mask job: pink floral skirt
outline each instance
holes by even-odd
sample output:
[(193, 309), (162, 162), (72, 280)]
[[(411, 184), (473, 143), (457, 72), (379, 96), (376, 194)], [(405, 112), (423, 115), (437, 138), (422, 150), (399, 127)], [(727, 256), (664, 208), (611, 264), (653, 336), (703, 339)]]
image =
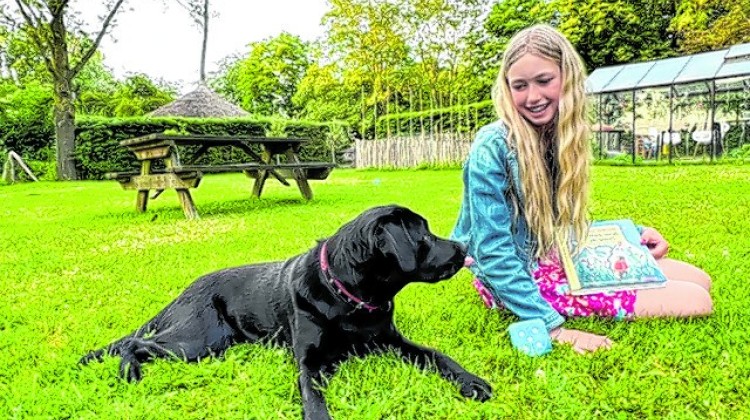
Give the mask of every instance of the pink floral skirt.
[[(538, 267), (533, 271), (533, 276), (543, 298), (560, 314), (567, 317), (585, 317), (594, 316), (609, 317), (620, 320), (633, 318), (636, 298), (636, 292), (632, 290), (607, 292), (578, 296), (569, 294), (569, 288), (566, 276), (556, 255), (552, 255), (547, 258), (539, 261)], [(487, 308), (503, 308), (502, 303), (494, 300), (490, 292), (479, 279), (475, 277), (473, 284)]]

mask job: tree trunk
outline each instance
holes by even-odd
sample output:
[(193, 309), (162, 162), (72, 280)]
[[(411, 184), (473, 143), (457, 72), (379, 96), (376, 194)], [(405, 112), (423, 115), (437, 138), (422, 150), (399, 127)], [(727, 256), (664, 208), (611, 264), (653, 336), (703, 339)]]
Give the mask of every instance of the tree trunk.
[(52, 37), (52, 60), (54, 64), (52, 71), (55, 94), (54, 117), (56, 145), (57, 175), (57, 180), (74, 180), (78, 179), (74, 161), (75, 142), (75, 109), (72, 95), (71, 82), (72, 76), (70, 68), (66, 36), (67, 32), (63, 18), (63, 12), (53, 16), (50, 26)]
[(203, 15), (203, 35), (201, 55), (200, 72), (200, 82), (205, 83), (206, 76), (205, 73), (205, 67), (207, 51), (208, 26), (209, 20), (209, 0), (204, 0)]
[(55, 85), (56, 97), (54, 107), (54, 119), (56, 144), (57, 176), (58, 180), (75, 180), (79, 178), (76, 170), (74, 154), (75, 150), (75, 110), (71, 94), (70, 81), (64, 78), (61, 80), (55, 80)]

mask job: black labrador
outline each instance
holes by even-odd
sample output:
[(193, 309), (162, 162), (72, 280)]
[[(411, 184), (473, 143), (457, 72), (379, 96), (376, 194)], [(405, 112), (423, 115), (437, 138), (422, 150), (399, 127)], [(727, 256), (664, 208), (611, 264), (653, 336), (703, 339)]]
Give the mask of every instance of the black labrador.
[(154, 318), (132, 333), (102, 349), (90, 352), (79, 363), (86, 364), (93, 360), (101, 361), (104, 354), (121, 356), (120, 375), (133, 382), (142, 378), (141, 364), (155, 357), (172, 358), (194, 361), (210, 356), (218, 356), (234, 344), (261, 340), (290, 347), (299, 368), (299, 385), (305, 418), (324, 419), (330, 417), (320, 387), (323, 378), (332, 375), (338, 365), (352, 355), (363, 356), (370, 353), (394, 350), (406, 360), (424, 368), (433, 367), (445, 378), (459, 384), (461, 395), (481, 401), (491, 398), (491, 388), (484, 380), (468, 372), (452, 359), (436, 350), (412, 343), (400, 334), (393, 321), (394, 296), (410, 282), (437, 282), (451, 277), (464, 266), (466, 252), (459, 243), (439, 238), (430, 232), (425, 218), (404, 207), (384, 206), (367, 210), (309, 251), (284, 261), (255, 264), (222, 270), (200, 277)]

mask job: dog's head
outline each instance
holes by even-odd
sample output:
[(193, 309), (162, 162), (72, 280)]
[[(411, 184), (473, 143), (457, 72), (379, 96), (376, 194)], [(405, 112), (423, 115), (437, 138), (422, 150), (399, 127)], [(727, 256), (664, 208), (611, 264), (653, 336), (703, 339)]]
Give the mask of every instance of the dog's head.
[[(452, 277), (464, 266), (466, 251), (460, 243), (437, 237), (429, 229), (428, 223), (423, 217), (404, 207), (392, 206), (374, 207), (364, 212), (341, 228), (329, 241), (334, 252), (332, 266), (339, 271), (339, 275), (352, 280), (359, 279), (363, 280), (357, 287), (364, 290), (365, 294), (379, 294), (376, 289), (381, 288), (384, 293), (392, 295), (409, 282), (418, 281), (432, 283)], [(347, 273), (340, 272), (347, 269), (352, 270)]]

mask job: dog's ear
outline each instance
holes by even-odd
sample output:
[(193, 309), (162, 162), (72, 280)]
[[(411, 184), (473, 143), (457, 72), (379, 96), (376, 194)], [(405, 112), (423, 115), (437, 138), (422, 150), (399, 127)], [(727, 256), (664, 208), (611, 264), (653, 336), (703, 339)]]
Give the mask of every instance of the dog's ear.
[(381, 225), (381, 231), (379, 247), (384, 255), (392, 257), (396, 260), (402, 272), (407, 273), (416, 271), (417, 267), (417, 251), (418, 245), (416, 241), (411, 237), (409, 229), (405, 226), (402, 220), (391, 220)]

